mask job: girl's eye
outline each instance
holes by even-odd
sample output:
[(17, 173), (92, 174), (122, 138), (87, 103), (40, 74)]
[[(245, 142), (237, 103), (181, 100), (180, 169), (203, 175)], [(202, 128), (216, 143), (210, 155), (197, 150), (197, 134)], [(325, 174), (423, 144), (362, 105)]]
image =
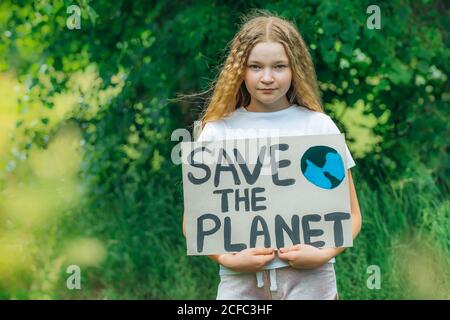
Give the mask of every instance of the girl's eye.
[[(249, 65), (248, 67), (252, 69), (258, 70), (259, 68), (260, 70), (260, 66), (256, 65)], [(277, 65), (276, 64), (275, 69), (282, 69), (287, 67), (287, 65)]]

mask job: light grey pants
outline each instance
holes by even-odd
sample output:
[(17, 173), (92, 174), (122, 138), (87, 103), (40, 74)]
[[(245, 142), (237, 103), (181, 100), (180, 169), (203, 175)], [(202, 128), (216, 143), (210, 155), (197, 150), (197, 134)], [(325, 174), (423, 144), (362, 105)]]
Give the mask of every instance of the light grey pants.
[(335, 272), (333, 263), (327, 263), (315, 269), (305, 270), (296, 269), (291, 267), (286, 267), (270, 270), (265, 270), (258, 274), (252, 273), (224, 274), (220, 276), (221, 280), (218, 287), (217, 300), (323, 300), (330, 300), (337, 299), (337, 289)]

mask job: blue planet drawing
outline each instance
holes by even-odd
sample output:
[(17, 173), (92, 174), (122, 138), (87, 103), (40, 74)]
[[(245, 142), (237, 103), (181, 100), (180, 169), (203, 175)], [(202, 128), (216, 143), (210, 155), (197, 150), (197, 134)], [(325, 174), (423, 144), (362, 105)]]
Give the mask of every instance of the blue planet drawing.
[(303, 155), (300, 162), (302, 172), (307, 180), (318, 187), (325, 189), (333, 189), (340, 185), (345, 176), (345, 171), (342, 159), (338, 152), (333, 148), (326, 146), (313, 146), (306, 151)]

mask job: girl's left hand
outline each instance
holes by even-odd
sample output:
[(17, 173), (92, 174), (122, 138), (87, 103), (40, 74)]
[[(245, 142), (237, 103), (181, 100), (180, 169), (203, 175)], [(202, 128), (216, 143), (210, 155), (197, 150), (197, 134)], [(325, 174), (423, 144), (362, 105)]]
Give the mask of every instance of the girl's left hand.
[(278, 253), (279, 258), (288, 262), (290, 266), (299, 269), (313, 269), (318, 267), (328, 262), (332, 257), (325, 251), (310, 245), (301, 244), (297, 244), (289, 248), (279, 248)]

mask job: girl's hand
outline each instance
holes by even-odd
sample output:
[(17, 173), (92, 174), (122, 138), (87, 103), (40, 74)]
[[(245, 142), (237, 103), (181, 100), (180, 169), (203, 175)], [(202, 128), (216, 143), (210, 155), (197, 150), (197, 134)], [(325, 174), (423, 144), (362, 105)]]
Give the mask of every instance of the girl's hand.
[(218, 262), (227, 268), (237, 272), (256, 272), (261, 271), (266, 264), (275, 258), (275, 250), (272, 248), (249, 248), (233, 254), (223, 254), (219, 256)]
[(288, 262), (293, 268), (302, 269), (313, 269), (318, 267), (328, 262), (331, 258), (327, 252), (310, 245), (300, 244), (293, 246), (289, 248), (280, 248), (278, 254), (279, 258)]

